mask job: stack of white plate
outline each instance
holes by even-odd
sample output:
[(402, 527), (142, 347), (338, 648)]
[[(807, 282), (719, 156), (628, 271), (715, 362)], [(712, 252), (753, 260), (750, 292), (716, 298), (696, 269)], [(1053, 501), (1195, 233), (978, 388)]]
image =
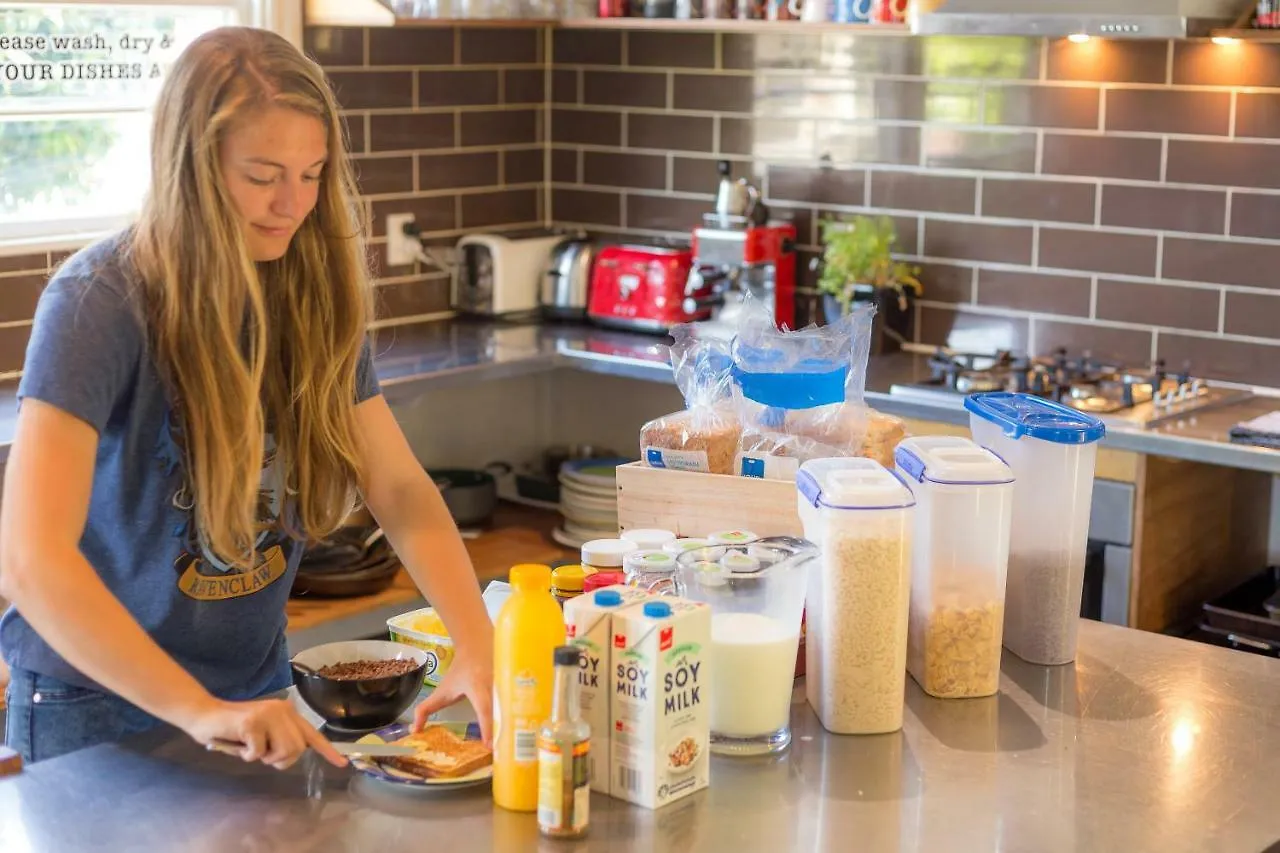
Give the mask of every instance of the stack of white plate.
[(622, 459), (573, 460), (562, 465), (559, 476), (560, 487), (560, 510), (563, 520), (561, 527), (553, 532), (553, 538), (565, 547), (579, 548), (587, 541), (603, 538), (616, 538), (618, 534), (616, 467), (632, 460)]

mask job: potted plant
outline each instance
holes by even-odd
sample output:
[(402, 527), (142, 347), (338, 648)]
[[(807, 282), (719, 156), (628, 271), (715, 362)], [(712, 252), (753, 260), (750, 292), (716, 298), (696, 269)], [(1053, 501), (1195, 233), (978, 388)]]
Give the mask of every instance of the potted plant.
[(894, 260), (893, 247), (897, 237), (895, 223), (890, 217), (857, 215), (851, 219), (830, 219), (821, 224), (823, 248), (817, 287), (824, 296), (824, 306), (829, 322), (844, 315), (854, 301), (874, 301), (877, 309), (872, 352), (885, 352), (885, 334), (901, 343), (909, 330), (912, 300), (922, 295), (923, 288), (918, 278), (920, 267)]

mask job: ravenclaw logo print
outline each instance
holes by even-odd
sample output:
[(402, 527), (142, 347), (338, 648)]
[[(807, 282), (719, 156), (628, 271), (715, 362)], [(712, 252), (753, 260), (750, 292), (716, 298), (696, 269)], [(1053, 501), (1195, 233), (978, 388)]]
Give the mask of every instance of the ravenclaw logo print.
[(190, 485), (183, 465), (184, 457), (181, 447), (181, 431), (169, 412), (162, 427), (157, 455), (165, 475), (171, 478), (175, 472), (181, 472), (180, 484), (171, 501), (181, 516), (173, 534), (184, 541), (183, 550), (175, 562), (179, 588), (188, 597), (204, 601), (224, 600), (252, 595), (278, 580), (285, 574), (287, 567), (278, 521), (283, 510), (281, 498), (284, 490), (275, 461), (274, 441), (268, 435), (258, 502), (258, 521), (266, 527), (255, 542), (256, 564), (249, 568), (231, 566), (214, 556), (196, 524)]

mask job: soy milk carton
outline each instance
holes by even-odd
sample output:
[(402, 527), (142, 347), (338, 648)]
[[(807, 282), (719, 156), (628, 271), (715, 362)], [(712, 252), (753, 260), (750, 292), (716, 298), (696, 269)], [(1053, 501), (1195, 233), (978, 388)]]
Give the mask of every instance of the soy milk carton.
[(610, 794), (610, 780), (612, 669), (612, 643), (614, 618), (618, 613), (648, 599), (648, 594), (639, 588), (623, 585), (615, 585), (569, 599), (564, 605), (564, 615), (568, 642), (582, 649), (579, 676), (579, 704), (582, 715), (591, 728), (592, 746), (588, 758), (591, 790)]
[(707, 787), (709, 781), (710, 703), (710, 609), (706, 604), (663, 596), (615, 614), (613, 632), (612, 771), (610, 783), (612, 796), (648, 808), (659, 808)]

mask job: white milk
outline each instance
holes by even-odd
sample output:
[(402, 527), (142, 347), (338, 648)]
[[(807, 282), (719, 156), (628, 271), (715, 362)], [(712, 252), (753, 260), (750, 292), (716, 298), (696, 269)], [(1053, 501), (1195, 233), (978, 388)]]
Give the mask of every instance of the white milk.
[[(612, 796), (651, 809), (676, 801), (708, 786), (710, 739), (709, 692), (711, 675), (710, 646), (711, 612), (706, 604), (663, 596), (615, 614), (613, 621), (612, 776), (610, 783)], [(648, 609), (669, 607), (670, 615), (645, 615)]]
[(713, 614), (711, 630), (713, 670), (711, 680), (711, 732), (729, 737), (745, 738), (771, 734), (788, 725), (799, 639), (799, 631), (788, 631), (783, 622), (761, 614), (728, 612)]
[[(591, 790), (610, 794), (611, 713), (612, 673), (612, 631), (614, 614), (648, 598), (647, 593), (640, 589), (624, 585), (616, 585), (577, 596), (564, 603), (567, 640), (583, 650), (579, 673), (579, 705), (583, 718), (590, 726), (592, 742), (588, 757)], [(606, 591), (617, 592), (622, 603), (611, 607), (602, 606), (596, 602), (597, 593)]]

